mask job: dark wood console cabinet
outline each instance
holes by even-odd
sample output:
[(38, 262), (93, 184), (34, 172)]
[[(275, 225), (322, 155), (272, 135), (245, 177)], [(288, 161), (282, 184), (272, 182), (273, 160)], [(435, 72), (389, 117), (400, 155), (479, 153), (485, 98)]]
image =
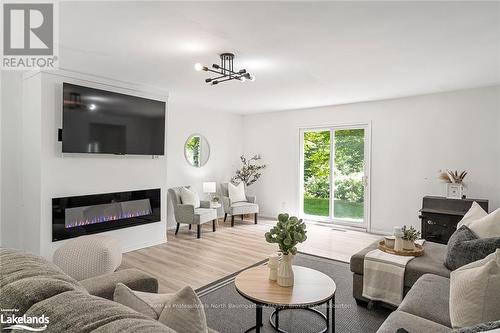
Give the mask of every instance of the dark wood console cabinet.
[(422, 208), (420, 211), (422, 237), (428, 241), (446, 244), (453, 233), (456, 229), (457, 224), (469, 209), (475, 200), (484, 210), (488, 212), (488, 200), (476, 199), (449, 199), (444, 197), (432, 196), (425, 196), (423, 199)]

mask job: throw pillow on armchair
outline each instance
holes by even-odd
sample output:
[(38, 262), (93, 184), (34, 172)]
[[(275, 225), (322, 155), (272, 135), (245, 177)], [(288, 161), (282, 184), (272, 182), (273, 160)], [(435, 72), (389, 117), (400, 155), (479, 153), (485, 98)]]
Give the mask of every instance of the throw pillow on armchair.
[(245, 192), (245, 188), (243, 182), (241, 182), (236, 186), (231, 183), (228, 183), (228, 192), (231, 203), (242, 202), (246, 202), (247, 200)]

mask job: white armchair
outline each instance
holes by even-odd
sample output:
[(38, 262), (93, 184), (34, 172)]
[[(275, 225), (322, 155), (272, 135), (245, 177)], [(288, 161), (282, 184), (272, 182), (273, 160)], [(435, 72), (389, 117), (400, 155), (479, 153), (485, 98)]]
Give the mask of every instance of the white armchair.
[(220, 194), (224, 211), (224, 222), (226, 221), (228, 213), (231, 217), (231, 227), (235, 226), (234, 225), (234, 216), (240, 215), (242, 220), (245, 214), (254, 214), (254, 223), (257, 224), (258, 220), (259, 207), (256, 201), (256, 196), (246, 195), (247, 201), (236, 202), (232, 203), (229, 197), (228, 183), (220, 183)]
[[(171, 201), (174, 210), (174, 214), (177, 225), (175, 234), (177, 235), (181, 224), (189, 224), (190, 231), (192, 225), (197, 225), (197, 238), (201, 238), (201, 225), (208, 222), (212, 221), (213, 225), (213, 232), (217, 231), (216, 230), (217, 213), (216, 209), (210, 208), (210, 202), (206, 201), (200, 201), (200, 207), (195, 208), (194, 205), (188, 204), (183, 204), (181, 199), (180, 192), (181, 187), (176, 187), (168, 189), (168, 195)], [(184, 187), (189, 188), (189, 185)]]

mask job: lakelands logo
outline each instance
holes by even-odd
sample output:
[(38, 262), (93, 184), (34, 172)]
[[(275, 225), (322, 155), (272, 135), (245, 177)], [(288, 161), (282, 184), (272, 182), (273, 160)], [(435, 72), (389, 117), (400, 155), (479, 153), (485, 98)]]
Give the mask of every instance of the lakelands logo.
[(3, 40), (2, 44), (3, 48), (1, 66), (2, 69), (55, 69), (57, 61), (57, 55), (54, 41), (56, 36), (55, 13), (56, 3), (17, 3), (3, 3), (2, 9), (3, 11)]
[(0, 323), (4, 326), (3, 330), (25, 330), (35, 332), (40, 332), (46, 330), (49, 323), (49, 318), (44, 315), (38, 316), (29, 316), (23, 315), (22, 317), (18, 317), (14, 315), (8, 315), (0, 314)]

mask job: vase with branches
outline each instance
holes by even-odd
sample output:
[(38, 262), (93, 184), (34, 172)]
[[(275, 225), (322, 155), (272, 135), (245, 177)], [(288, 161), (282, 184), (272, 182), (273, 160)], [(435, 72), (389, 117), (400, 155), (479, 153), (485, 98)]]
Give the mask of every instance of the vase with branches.
[(455, 171), (450, 170), (446, 170), (441, 172), (439, 178), (446, 183), (449, 183), (464, 184), (464, 178), (466, 177), (467, 173), (466, 171), (461, 171), (463, 172), (459, 173), (455, 169)]
[(262, 174), (262, 170), (266, 168), (266, 164), (258, 164), (257, 162), (262, 159), (260, 155), (255, 155), (250, 158), (246, 158), (243, 154), (240, 158), (242, 165), (240, 169), (236, 171), (236, 175), (230, 180), (234, 184), (238, 184), (242, 181), (247, 187), (253, 184), (260, 178)]
[(456, 199), (465, 198), (464, 189), (466, 186), (464, 180), (467, 174), (467, 171), (463, 171), (459, 173), (457, 170), (453, 171), (448, 169), (440, 172), (439, 179), (446, 183), (446, 195), (448, 198), (452, 198)]

